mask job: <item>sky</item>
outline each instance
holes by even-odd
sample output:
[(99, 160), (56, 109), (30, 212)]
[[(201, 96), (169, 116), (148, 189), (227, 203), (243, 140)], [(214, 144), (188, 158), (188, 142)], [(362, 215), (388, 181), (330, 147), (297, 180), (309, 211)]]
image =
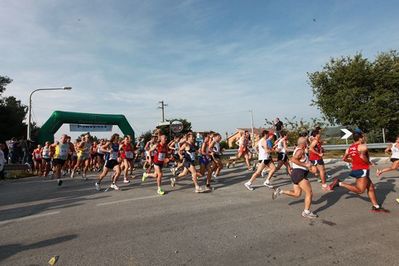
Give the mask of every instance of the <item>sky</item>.
[[(13, 79), (5, 94), (18, 97), (24, 104), (28, 104), (29, 93), (36, 88), (71, 86), (72, 91), (37, 92), (33, 97), (33, 121), (42, 126), (54, 110), (125, 115), (137, 134), (153, 129), (161, 120), (161, 111), (157, 109), (159, 101), (164, 100), (168, 105), (165, 110), (166, 119), (183, 118), (190, 120), (195, 131), (215, 130), (223, 134), (232, 133), (238, 128), (251, 126), (251, 116), (249, 110), (253, 110), (255, 127), (262, 127), (266, 119), (293, 117), (308, 119), (321, 116), (319, 110), (311, 105), (312, 93), (306, 73), (321, 70), (331, 57), (350, 56), (358, 52), (371, 59), (381, 52), (399, 48), (399, 1), (223, 1), (167, 0), (151, 1), (117, 0), (113, 1), (79, 0), (0, 0), (0, 75), (6, 75)], [(59, 132), (69, 132), (68, 126), (63, 126)]]

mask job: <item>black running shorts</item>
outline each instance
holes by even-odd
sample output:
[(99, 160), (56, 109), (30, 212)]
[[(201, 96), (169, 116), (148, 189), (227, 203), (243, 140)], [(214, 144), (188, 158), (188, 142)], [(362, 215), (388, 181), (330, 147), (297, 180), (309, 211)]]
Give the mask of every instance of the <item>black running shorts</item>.
[(105, 167), (109, 169), (113, 169), (117, 164), (118, 166), (118, 161), (114, 159), (110, 160), (107, 160), (105, 164)]
[(308, 177), (309, 171), (307, 170), (301, 169), (295, 168), (297, 169), (293, 169), (291, 175), (291, 179), (293, 183), (293, 184), (297, 185), (304, 179), (308, 180), (307, 179), (307, 175)]

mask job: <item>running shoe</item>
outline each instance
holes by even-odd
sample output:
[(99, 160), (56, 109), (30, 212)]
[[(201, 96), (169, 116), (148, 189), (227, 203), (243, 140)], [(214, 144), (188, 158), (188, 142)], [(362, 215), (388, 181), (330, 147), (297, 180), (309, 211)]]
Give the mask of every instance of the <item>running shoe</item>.
[(82, 179), (87, 180), (88, 180), (88, 179), (85, 173), (82, 174)]
[(396, 199), (397, 203), (399, 203), (399, 198)]
[(162, 195), (166, 194), (165, 193), (162, 188), (158, 188), (157, 193), (157, 194)]
[(148, 175), (146, 172), (144, 172), (142, 178), (142, 182), (143, 182), (147, 179)]
[(270, 182), (271, 181), (267, 180), (262, 184), (265, 186), (271, 189), (275, 188), (274, 187)]
[(130, 180), (126, 179), (124, 179), (123, 183), (128, 184), (130, 183)]
[(111, 188), (115, 190), (120, 190), (120, 188), (115, 184), (111, 184), (110, 187)]
[(200, 193), (204, 192), (202, 188), (199, 186), (195, 188), (195, 193)]
[(172, 178), (174, 177), (170, 178), (171, 186), (174, 187), (175, 187), (176, 183), (176, 178)]
[(326, 181), (330, 181), (333, 180), (333, 176), (329, 174), (327, 174), (326, 177)]
[(274, 200), (280, 195), (281, 191), (281, 190), (282, 189), (278, 188), (274, 190), (272, 195), (272, 199)]
[(63, 182), (61, 179), (58, 179), (57, 183), (59, 187), (60, 186), (61, 186)]
[(205, 192), (206, 190), (208, 192), (213, 190), (212, 186), (210, 184), (206, 184), (205, 188)]
[(226, 165), (227, 170), (228, 169), (230, 168), (230, 164), (228, 162)]
[(266, 176), (267, 172), (264, 168), (261, 173), (261, 176), (264, 178)]
[(325, 191), (330, 191), (330, 189), (329, 185), (325, 184), (322, 185), (322, 190)]
[(334, 188), (339, 186), (339, 184), (340, 180), (337, 178), (335, 178), (333, 182), (328, 186), (329, 190), (334, 190)]
[(70, 178), (74, 178), (75, 172), (73, 169), (70, 176)]
[(318, 215), (313, 213), (314, 212), (307, 212), (303, 211), (302, 213), (302, 217), (312, 219), (318, 218)]
[(244, 184), (244, 185), (248, 190), (253, 191), (254, 189), (251, 184), (252, 183), (247, 182), (245, 183)]
[(381, 213), (388, 213), (389, 211), (385, 209), (381, 206), (378, 207), (378, 208), (374, 206), (373, 205), (371, 210), (372, 212)]
[(100, 191), (101, 190), (101, 186), (100, 185), (98, 182), (95, 182), (95, 187), (97, 191)]

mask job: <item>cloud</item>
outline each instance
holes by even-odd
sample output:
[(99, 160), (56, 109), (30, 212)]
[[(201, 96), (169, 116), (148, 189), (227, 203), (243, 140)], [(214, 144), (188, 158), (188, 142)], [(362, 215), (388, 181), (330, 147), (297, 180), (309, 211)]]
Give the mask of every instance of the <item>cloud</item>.
[(280, 11), (270, 4), (258, 4), (259, 9), (265, 8), (264, 16), (256, 17), (259, 11), (249, 12), (248, 6), (232, 5), (227, 6), (221, 3), (197, 1), (179, 1), (171, 3), (157, 3), (149, 1), (121, 1), (117, 2), (89, 1), (1, 1), (0, 34), (7, 37), (0, 40), (0, 49), (4, 52), (0, 58), (1, 74), (10, 76), (14, 81), (7, 90), (7, 95), (13, 95), (27, 103), (29, 92), (36, 88), (68, 85), (74, 87), (71, 92), (38, 93), (34, 98), (34, 111), (38, 124), (43, 123), (54, 109), (101, 113), (123, 113), (140, 132), (153, 128), (160, 119), (160, 111), (156, 108), (160, 99), (170, 104), (165, 111), (168, 118), (188, 118), (198, 130), (232, 131), (237, 127), (248, 127), (250, 123), (249, 109), (254, 110), (255, 126), (262, 126), (265, 118), (293, 116), (308, 118), (320, 115), (316, 108), (309, 106), (312, 96), (305, 74), (319, 69), (331, 57), (353, 54), (359, 50), (372, 58), (377, 52), (397, 47), (399, 43), (399, 37), (395, 35), (398, 19), (392, 15), (368, 25), (367, 18), (359, 15), (342, 18), (339, 12), (350, 8), (337, 5), (327, 12), (320, 6), (312, 7), (307, 13), (320, 12), (316, 23), (298, 14), (288, 6), (278, 6), (291, 19), (284, 24), (272, 13)]

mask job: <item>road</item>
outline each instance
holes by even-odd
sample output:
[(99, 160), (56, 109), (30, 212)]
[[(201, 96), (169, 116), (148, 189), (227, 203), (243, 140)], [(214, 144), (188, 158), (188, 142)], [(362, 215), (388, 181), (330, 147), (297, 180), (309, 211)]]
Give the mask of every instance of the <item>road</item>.
[[(398, 172), (392, 172), (380, 181), (373, 174), (372, 178), (376, 183), (378, 198), (391, 213), (385, 214), (370, 213), (371, 206), (365, 194), (359, 197), (340, 188), (331, 193), (323, 193), (315, 178), (311, 178), (314, 191), (314, 203), (312, 209), (321, 216), (313, 221), (300, 217), (303, 206), (303, 199), (294, 199), (282, 196), (275, 201), (271, 200), (271, 190), (261, 186), (263, 179), (257, 180), (257, 189), (249, 192), (243, 185), (251, 173), (241, 167), (226, 169), (212, 193), (195, 194), (189, 179), (183, 180), (173, 189), (168, 185), (169, 172), (165, 178), (165, 189), (168, 193), (163, 196), (156, 195), (156, 188), (153, 179), (141, 184), (139, 178), (141, 171), (136, 172), (137, 177), (129, 186), (122, 186), (122, 191), (96, 192), (93, 186), (95, 175), (90, 175), (88, 182), (78, 178), (66, 179), (62, 187), (57, 187), (54, 181), (36, 177), (0, 182), (0, 265), (46, 265), (51, 257), (59, 256), (57, 265), (273, 265), (398, 265), (399, 227), (399, 205), (394, 201), (399, 195), (396, 191)], [(341, 163), (326, 165), (330, 174), (344, 176), (348, 171)], [(273, 180), (276, 185), (288, 188), (292, 185), (283, 170)]]

